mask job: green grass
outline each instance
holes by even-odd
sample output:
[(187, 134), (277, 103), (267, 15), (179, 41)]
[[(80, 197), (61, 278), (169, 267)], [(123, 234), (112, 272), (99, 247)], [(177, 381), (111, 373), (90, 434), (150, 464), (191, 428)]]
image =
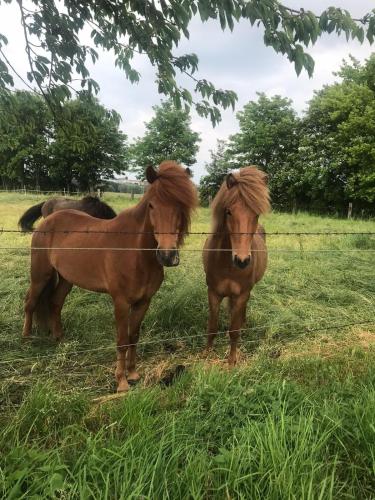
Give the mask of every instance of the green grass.
[[(374, 262), (375, 238), (367, 236), (268, 236), (269, 266), (263, 281), (255, 288), (248, 310), (247, 330), (243, 335), (239, 367), (229, 372), (224, 361), (228, 340), (222, 334), (209, 361), (201, 356), (207, 314), (206, 290), (200, 252), (183, 251), (180, 267), (166, 271), (166, 280), (154, 298), (145, 321), (140, 342), (153, 342), (139, 348), (142, 382), (120, 401), (94, 402), (93, 398), (114, 392), (114, 322), (111, 301), (105, 296), (75, 289), (68, 298), (63, 314), (66, 341), (59, 345), (37, 333), (31, 342), (21, 343), (22, 306), (29, 279), (29, 236), (5, 233), (0, 236), (0, 247), (18, 247), (13, 251), (1, 250), (0, 260), (0, 496), (6, 498), (231, 498), (278, 499), (375, 498), (375, 374), (374, 323), (330, 330), (332, 324), (374, 321)], [(263, 220), (267, 231), (375, 231), (375, 221), (350, 221), (299, 214), (294, 215), (273, 213)], [(44, 198), (31, 195), (0, 194), (0, 227), (13, 228), (24, 209)], [(173, 386), (164, 389), (158, 382), (165, 371), (181, 362), (188, 370)], [(200, 208), (194, 219), (193, 231), (209, 231), (209, 210)], [(105, 200), (119, 210), (132, 202), (122, 195), (106, 195)], [(201, 249), (205, 237), (194, 234), (187, 239), (186, 249)], [(223, 311), (220, 329), (224, 330), (228, 321)], [(310, 252), (325, 249), (331, 252)]]

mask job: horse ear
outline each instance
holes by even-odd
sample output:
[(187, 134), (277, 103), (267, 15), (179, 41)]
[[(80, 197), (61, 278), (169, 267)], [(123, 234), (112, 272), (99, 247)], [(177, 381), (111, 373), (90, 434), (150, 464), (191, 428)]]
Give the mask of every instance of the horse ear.
[(237, 185), (237, 181), (235, 177), (232, 173), (228, 173), (226, 177), (226, 184), (228, 189), (231, 189), (236, 183)]
[(149, 183), (152, 184), (157, 178), (158, 177), (157, 172), (152, 165), (151, 165), (147, 167), (145, 171), (146, 178)]
[(185, 171), (189, 177), (192, 177), (193, 176), (193, 172), (192, 171), (188, 166), (185, 170)]

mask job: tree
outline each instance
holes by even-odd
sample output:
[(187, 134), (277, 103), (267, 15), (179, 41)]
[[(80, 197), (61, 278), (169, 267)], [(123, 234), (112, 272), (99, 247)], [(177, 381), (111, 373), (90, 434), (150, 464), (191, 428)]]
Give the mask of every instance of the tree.
[[(110, 0), (64, 0), (63, 5), (56, 0), (34, 0), (26, 7), (22, 0), (6, 0), (7, 4), (15, 2), (19, 7), (27, 54), (30, 68), (23, 80), (35, 84), (52, 109), (58, 108), (58, 104), (70, 96), (72, 87), (77, 80), (82, 89), (98, 91), (98, 84), (90, 77), (87, 60), (97, 61), (98, 54), (93, 47), (84, 44), (79, 40), (82, 30), (90, 30), (92, 43), (97, 47), (113, 52), (116, 57), (116, 65), (123, 69), (130, 82), (137, 82), (140, 76), (131, 63), (135, 53), (145, 54), (156, 69), (156, 82), (160, 93), (173, 99), (178, 108), (183, 102), (188, 108), (193, 104), (200, 115), (209, 116), (214, 124), (220, 120), (219, 106), (226, 108), (234, 105), (237, 98), (233, 91), (216, 89), (212, 83), (195, 77), (198, 66), (197, 54), (173, 55), (183, 37), (189, 37), (189, 24), (194, 16), (199, 16), (202, 22), (212, 19), (218, 20), (222, 28), (233, 30), (235, 22), (245, 20), (264, 28), (264, 44), (285, 55), (295, 66), (297, 74), (304, 68), (311, 77), (315, 62), (303, 48), (315, 43), (322, 34), (336, 32), (363, 42), (365, 36), (373, 44), (375, 31), (375, 10), (358, 19), (353, 19), (348, 12), (340, 8), (330, 7), (317, 15), (310, 11), (292, 9), (275, 0), (161, 0), (157, 3), (153, 0), (115, 2)], [(10, 89), (14, 84), (13, 76), (18, 75), (4, 49), (9, 41), (0, 33), (0, 85)], [(193, 79), (198, 100), (194, 100), (188, 89), (179, 85), (176, 80), (178, 73)]]
[(330, 85), (315, 93), (303, 122), (303, 131), (298, 160), (303, 170), (304, 183), (308, 188), (308, 197), (312, 206), (342, 212), (346, 210), (349, 201), (353, 202), (357, 209), (370, 209), (375, 202), (375, 92), (374, 86), (375, 54), (362, 66), (353, 59), (352, 64), (344, 63), (338, 75), (342, 78), (341, 82)]
[(51, 177), (56, 184), (71, 189), (74, 180), (81, 190), (89, 191), (96, 187), (103, 180), (113, 178), (113, 173), (120, 173), (128, 168), (127, 161), (126, 136), (119, 130), (120, 116), (115, 111), (106, 109), (94, 98), (89, 95), (82, 95), (77, 99), (66, 102), (63, 107), (64, 119), (64, 124), (69, 124), (68, 134), (65, 126), (57, 122), (55, 128), (54, 141), (51, 146), (52, 163), (51, 170)]
[(0, 93), (0, 173), (3, 185), (20, 187), (25, 186), (40, 189), (72, 189), (74, 180), (81, 190), (90, 190), (106, 179), (112, 178), (114, 172), (119, 173), (128, 168), (126, 137), (119, 129), (120, 117), (115, 111), (104, 108), (96, 99), (84, 93), (76, 100), (65, 101), (59, 117), (53, 116), (42, 98), (28, 91), (18, 91), (14, 94)]
[(231, 169), (231, 165), (227, 149), (227, 143), (222, 140), (218, 140), (217, 143), (216, 150), (210, 150), (211, 161), (205, 165), (207, 175), (202, 177), (200, 181), (199, 190), (200, 200), (202, 204), (207, 205), (210, 199), (214, 197), (218, 191), (226, 175)]
[(50, 114), (44, 100), (32, 93), (23, 91), (18, 91), (11, 95), (0, 91), (0, 172), (3, 186), (13, 186), (22, 187), (26, 185), (38, 188), (46, 187), (48, 182), (49, 144), (52, 134), (52, 122)]
[(285, 206), (285, 204), (293, 204), (295, 184), (291, 181), (291, 177), (295, 175), (294, 158), (298, 150), (299, 138), (299, 120), (292, 106), (292, 101), (277, 95), (269, 98), (263, 93), (258, 93), (258, 101), (251, 101), (244, 106), (243, 110), (237, 113), (240, 127), (240, 132), (232, 136), (229, 141), (227, 154), (237, 167), (248, 165), (256, 165), (263, 169), (268, 174), (271, 193), (274, 206)]
[(190, 126), (191, 120), (189, 112), (176, 108), (169, 100), (158, 106), (153, 107), (155, 115), (146, 126), (146, 132), (144, 136), (137, 139), (131, 148), (131, 153), (133, 165), (133, 169), (138, 172), (139, 178), (144, 178), (144, 168), (150, 164), (156, 165), (165, 160), (170, 159), (189, 166), (196, 162), (195, 156), (198, 151), (199, 134), (191, 130)]

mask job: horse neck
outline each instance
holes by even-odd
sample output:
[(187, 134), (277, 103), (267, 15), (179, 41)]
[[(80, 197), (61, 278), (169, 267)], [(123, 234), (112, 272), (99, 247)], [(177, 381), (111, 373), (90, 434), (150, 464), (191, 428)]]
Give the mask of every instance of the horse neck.
[(215, 246), (218, 248), (231, 248), (231, 242), (229, 232), (226, 226), (224, 219), (220, 220), (216, 220), (214, 221), (212, 238), (215, 242)]
[(135, 206), (121, 212), (113, 221), (116, 221), (116, 225), (119, 229), (119, 231), (129, 232), (134, 231), (134, 235), (140, 245), (145, 248), (157, 248), (157, 243), (153, 233), (153, 228), (150, 220), (147, 203), (142, 203), (142, 201)]

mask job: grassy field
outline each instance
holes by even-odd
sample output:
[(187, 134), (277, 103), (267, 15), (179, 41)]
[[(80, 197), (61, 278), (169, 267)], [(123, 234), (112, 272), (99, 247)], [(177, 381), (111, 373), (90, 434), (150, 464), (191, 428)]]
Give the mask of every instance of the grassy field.
[[(0, 247), (13, 247), (0, 253), (0, 498), (104, 498), (108, 499), (211, 498), (284, 499), (375, 498), (375, 315), (375, 236), (268, 236), (269, 266), (264, 280), (255, 288), (248, 310), (247, 330), (243, 334), (239, 367), (228, 372), (225, 361), (228, 338), (222, 333), (214, 353), (207, 359), (201, 355), (207, 314), (206, 290), (200, 252), (188, 251), (202, 248), (204, 236), (189, 236), (179, 267), (167, 270), (166, 279), (153, 301), (144, 324), (138, 358), (142, 382), (121, 400), (105, 401), (95, 399), (114, 392), (115, 335), (112, 306), (109, 297), (76, 289), (70, 294), (62, 315), (67, 339), (59, 345), (37, 333), (29, 343), (20, 341), (23, 299), (28, 285), (30, 236), (0, 233)], [(274, 213), (262, 220), (268, 231), (375, 231), (375, 221), (351, 221), (311, 216)], [(14, 228), (23, 210), (43, 199), (34, 195), (0, 194), (0, 228)], [(160, 379), (179, 363), (187, 367), (183, 375), (169, 388), (160, 384)], [(209, 210), (200, 208), (194, 219), (193, 231), (209, 230)], [(122, 195), (105, 195), (105, 200), (119, 210), (132, 202)], [(226, 330), (226, 317), (223, 311), (221, 330)]]

